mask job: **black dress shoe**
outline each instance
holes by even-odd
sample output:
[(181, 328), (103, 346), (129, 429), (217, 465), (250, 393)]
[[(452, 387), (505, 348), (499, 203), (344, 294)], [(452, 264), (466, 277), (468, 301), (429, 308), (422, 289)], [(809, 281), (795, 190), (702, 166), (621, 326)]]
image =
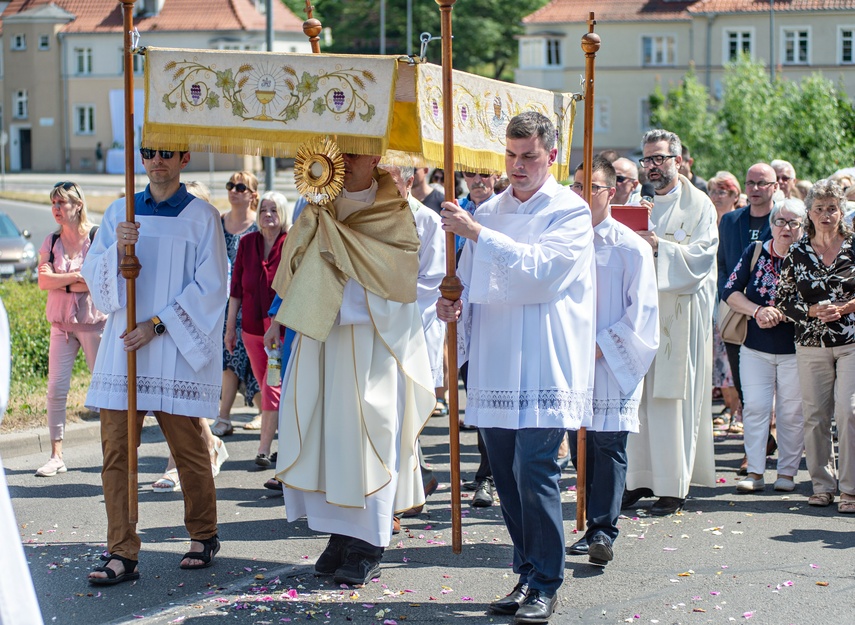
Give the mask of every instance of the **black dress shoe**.
[(553, 613), (557, 603), (557, 594), (550, 595), (538, 589), (530, 589), (524, 601), (515, 614), (515, 623), (546, 623)]
[(588, 555), (589, 551), (589, 544), (587, 539), (584, 535), (581, 539), (571, 545), (566, 551), (571, 555)]
[(621, 502), (621, 509), (629, 508), (633, 506), (641, 499), (645, 497), (654, 497), (654, 492), (648, 488), (639, 488), (632, 490), (625, 490)]
[(676, 512), (683, 509), (685, 498), (667, 497), (660, 497), (653, 505), (650, 509), (650, 514), (656, 516), (665, 516)]
[(494, 505), (493, 492), (494, 489), (492, 479), (488, 478), (480, 483), (472, 499), (471, 505), (475, 507), (489, 507)]
[(347, 547), (351, 538), (342, 535), (332, 534), (325, 549), (316, 562), (314, 572), (316, 576), (330, 576), (334, 574), (339, 567), (343, 564)]
[(605, 567), (607, 563), (614, 559), (614, 555), (611, 540), (606, 536), (602, 534), (598, 534), (593, 537), (588, 550), (589, 558), (589, 563), (595, 566)]
[(520, 606), (526, 598), (528, 591), (528, 584), (520, 581), (507, 596), (489, 604), (490, 611), (497, 614), (503, 614), (507, 615), (516, 613)]

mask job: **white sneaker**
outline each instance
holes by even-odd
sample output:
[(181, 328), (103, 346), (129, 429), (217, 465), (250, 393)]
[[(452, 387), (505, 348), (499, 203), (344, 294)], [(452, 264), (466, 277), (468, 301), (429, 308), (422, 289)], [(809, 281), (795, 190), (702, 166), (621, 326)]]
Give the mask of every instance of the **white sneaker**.
[(777, 479), (774, 483), (774, 490), (777, 491), (792, 492), (795, 487), (794, 480), (781, 477)]
[(58, 457), (51, 457), (48, 462), (37, 470), (35, 474), (37, 476), (46, 477), (50, 477), (54, 476), (58, 473), (62, 473), (67, 472), (67, 468), (62, 459)]
[(737, 483), (736, 490), (740, 492), (748, 492), (763, 491), (765, 488), (764, 478), (754, 479), (749, 476)]

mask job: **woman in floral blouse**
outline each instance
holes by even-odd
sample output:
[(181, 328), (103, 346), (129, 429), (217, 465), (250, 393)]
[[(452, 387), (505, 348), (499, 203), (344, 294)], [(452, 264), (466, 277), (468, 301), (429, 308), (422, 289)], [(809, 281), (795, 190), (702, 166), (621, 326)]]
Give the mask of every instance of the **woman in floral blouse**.
[[(832, 503), (839, 484), (841, 496), (837, 511), (843, 513), (855, 513), (855, 355), (855, 253), (852, 230), (843, 221), (843, 210), (846, 205), (843, 189), (834, 181), (820, 180), (812, 188), (805, 200), (808, 211), (806, 236), (793, 246), (781, 269), (778, 308), (795, 322), (796, 350), (803, 403), (806, 456), (808, 470), (812, 480), (813, 492), (807, 503), (816, 506), (827, 506)], [(838, 475), (835, 470), (831, 424), (832, 413), (837, 423), (839, 446)]]
[(722, 297), (733, 310), (749, 316), (747, 337), (740, 349), (740, 370), (744, 404), (743, 409), (744, 437), (748, 475), (736, 485), (739, 493), (765, 490), (764, 475), (773, 402), (776, 411), (779, 452), (774, 490), (792, 491), (804, 448), (802, 400), (799, 390), (799, 376), (794, 338), (794, 325), (776, 306), (780, 269), (791, 247), (801, 236), (806, 213), (802, 200), (788, 199), (774, 205), (769, 217), (772, 239), (764, 243), (754, 242), (748, 246), (725, 284)]

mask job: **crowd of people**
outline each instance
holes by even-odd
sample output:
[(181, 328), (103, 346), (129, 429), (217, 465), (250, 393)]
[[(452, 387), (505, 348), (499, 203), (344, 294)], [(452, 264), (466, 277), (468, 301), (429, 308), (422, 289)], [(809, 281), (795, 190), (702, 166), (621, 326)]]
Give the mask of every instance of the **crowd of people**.
[[(549, 620), (563, 579), (565, 543), (559, 486), (564, 457), (577, 462), (576, 430), (586, 427), (587, 529), (567, 550), (602, 568), (613, 559), (620, 513), (652, 497), (651, 515), (667, 515), (683, 509), (691, 485), (715, 485), (714, 431), (744, 432), (745, 456), (737, 492), (764, 491), (767, 455), (779, 451), (774, 490), (793, 491), (803, 454), (811, 481), (810, 506), (829, 506), (839, 494), (838, 512), (855, 514), (855, 252), (846, 202), (854, 181), (838, 175), (805, 186), (787, 161), (757, 162), (741, 179), (723, 170), (706, 182), (693, 171), (694, 159), (675, 133), (657, 129), (643, 135), (638, 162), (610, 150), (593, 157), (588, 191), (579, 165), (572, 186), (561, 185), (549, 172), (557, 156), (554, 126), (538, 113), (522, 113), (507, 125), (506, 172), (462, 171), (459, 202), (448, 202), (434, 185), (443, 171), (381, 162), (381, 156), (344, 154), (344, 191), (328, 206), (302, 202), (293, 210), (280, 192), (259, 193), (255, 174), (237, 171), (226, 184), (230, 209), (220, 216), (203, 185), (179, 181), (189, 152), (141, 149), (149, 184), (135, 199), (137, 222), (125, 222), (123, 199), (110, 206), (99, 230), (88, 222), (83, 192), (75, 182), (58, 183), (50, 194), (57, 229), (40, 249), (39, 286), (47, 291), (51, 334), (48, 415), (53, 452), (36, 474), (46, 478), (65, 471), (62, 440), (71, 363), (82, 348), (93, 377), (86, 405), (100, 409), (109, 544), (105, 562), (89, 575), (90, 584), (103, 585), (137, 579), (140, 541), (127, 513), (126, 351), (137, 351), (138, 422), (147, 412), (156, 416), (171, 451), (167, 469), (151, 487), (159, 492), (182, 491), (191, 546), (178, 565), (188, 570), (209, 567), (219, 550), (214, 479), (228, 456), (223, 439), (234, 433), (230, 410), (239, 390), (261, 413), (245, 427), (260, 431), (255, 465), (276, 470), (265, 486), (283, 494), (288, 521), (307, 517), (310, 528), (331, 536), (314, 569), (342, 584), (361, 585), (380, 575), (384, 550), (403, 517), (418, 515), (438, 482), (420, 452), (418, 437), (429, 417), (447, 415), (447, 393), (461, 376), (467, 394), (464, 427), (476, 429), (480, 466), (468, 487), (475, 507), (499, 504), (512, 541), (516, 585), (489, 609), (524, 624)], [(133, 244), (145, 269), (137, 283), (137, 328), (125, 330), (127, 295), (118, 266)], [(462, 293), (456, 300), (438, 295), (445, 269), (443, 231), (455, 234)], [(459, 371), (446, 371), (443, 322), (458, 322)], [(742, 324), (738, 338), (718, 326), (726, 315)], [(634, 207), (636, 220), (629, 222), (610, 207)], [(722, 397), (726, 410), (713, 420), (714, 392)], [(268, 372), (268, 359), (282, 353), (282, 371)]]

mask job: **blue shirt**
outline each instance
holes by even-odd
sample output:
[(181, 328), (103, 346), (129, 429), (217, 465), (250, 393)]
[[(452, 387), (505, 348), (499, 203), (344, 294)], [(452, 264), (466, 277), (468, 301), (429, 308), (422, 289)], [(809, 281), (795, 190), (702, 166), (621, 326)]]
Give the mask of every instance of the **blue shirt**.
[[(459, 200), (460, 207), (466, 210), (473, 216), (477, 207), (469, 194), (467, 197)], [(463, 247), (466, 241), (467, 240), (459, 235), (455, 235), (455, 249), (457, 254), (459, 254)], [(494, 192), (490, 197), (485, 200), (482, 204), (495, 196)]]
[(180, 214), (186, 206), (196, 198), (186, 190), (185, 184), (181, 183), (177, 192), (168, 199), (158, 203), (152, 196), (150, 192), (150, 185), (146, 186), (145, 190), (134, 195), (134, 211), (136, 215), (174, 217)]

